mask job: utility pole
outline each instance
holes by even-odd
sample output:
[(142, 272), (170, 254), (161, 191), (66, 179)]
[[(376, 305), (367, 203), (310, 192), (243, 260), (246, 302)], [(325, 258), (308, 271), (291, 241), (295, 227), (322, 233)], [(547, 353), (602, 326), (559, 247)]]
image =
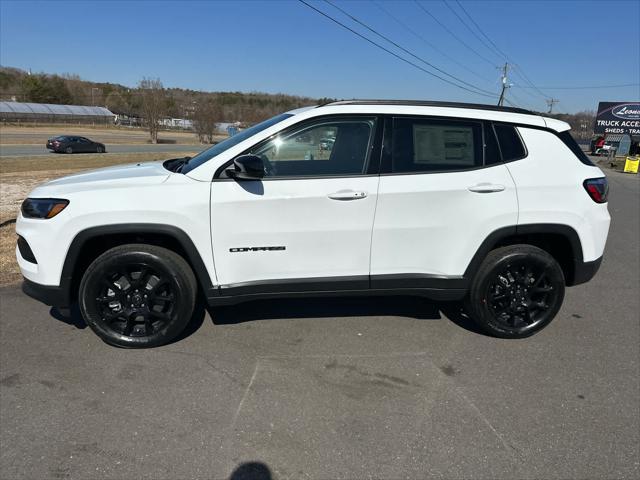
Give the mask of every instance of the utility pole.
[(503, 106), (505, 98), (506, 90), (512, 86), (512, 84), (508, 83), (507, 79), (508, 63), (505, 62), (505, 63), (501, 70), (502, 70), (501, 83), (502, 81), (502, 88), (500, 96), (498, 103), (498, 106)]
[(558, 103), (560, 101), (557, 99), (552, 98), (548, 100), (546, 100), (547, 105), (549, 106), (549, 110), (548, 113), (551, 114), (553, 109), (554, 104)]
[(95, 106), (94, 97), (94, 91), (99, 91), (99, 88), (95, 87), (92, 87), (91, 90), (91, 102), (92, 106)]

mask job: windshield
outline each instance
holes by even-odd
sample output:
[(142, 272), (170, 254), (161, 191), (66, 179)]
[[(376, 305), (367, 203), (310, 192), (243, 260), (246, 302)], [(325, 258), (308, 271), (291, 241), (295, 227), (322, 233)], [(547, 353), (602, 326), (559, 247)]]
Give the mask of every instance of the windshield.
[(266, 129), (292, 116), (293, 114), (283, 113), (255, 125), (242, 131), (207, 149), (190, 159), (179, 172), (183, 173), (187, 173), (223, 152), (247, 139), (261, 131)]

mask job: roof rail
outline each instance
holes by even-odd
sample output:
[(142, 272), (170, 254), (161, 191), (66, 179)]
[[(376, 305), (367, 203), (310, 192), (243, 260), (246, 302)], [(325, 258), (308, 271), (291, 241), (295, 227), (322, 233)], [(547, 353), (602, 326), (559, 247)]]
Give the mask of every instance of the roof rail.
[(485, 110), (498, 111), (534, 115), (539, 115), (538, 113), (526, 109), (515, 107), (508, 107), (492, 105), (456, 102), (434, 101), (410, 100), (384, 100), (370, 99), (360, 100), (355, 99), (351, 100), (345, 100), (332, 102), (321, 106), (350, 105), (387, 105), (410, 106), (425, 106), (440, 107), (459, 108)]

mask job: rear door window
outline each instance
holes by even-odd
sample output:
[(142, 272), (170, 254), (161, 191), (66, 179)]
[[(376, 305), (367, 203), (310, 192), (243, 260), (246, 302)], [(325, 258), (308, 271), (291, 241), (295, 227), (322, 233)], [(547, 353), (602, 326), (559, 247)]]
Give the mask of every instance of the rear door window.
[(484, 147), (485, 151), (484, 160), (485, 165), (491, 165), (501, 163), (502, 159), (493, 127), (489, 121), (484, 124)]
[(482, 124), (478, 122), (456, 121), (418, 118), (394, 118), (393, 123), (392, 148), (392, 173), (411, 173), (460, 170), (478, 167), (483, 164)]

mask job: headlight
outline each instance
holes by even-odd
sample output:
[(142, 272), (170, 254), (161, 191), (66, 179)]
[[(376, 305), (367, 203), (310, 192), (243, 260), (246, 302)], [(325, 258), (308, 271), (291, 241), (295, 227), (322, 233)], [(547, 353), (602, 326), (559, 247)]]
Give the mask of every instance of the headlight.
[(69, 200), (59, 199), (26, 198), (22, 204), (21, 211), (24, 218), (32, 218), (47, 219), (52, 218), (61, 212), (69, 204)]

